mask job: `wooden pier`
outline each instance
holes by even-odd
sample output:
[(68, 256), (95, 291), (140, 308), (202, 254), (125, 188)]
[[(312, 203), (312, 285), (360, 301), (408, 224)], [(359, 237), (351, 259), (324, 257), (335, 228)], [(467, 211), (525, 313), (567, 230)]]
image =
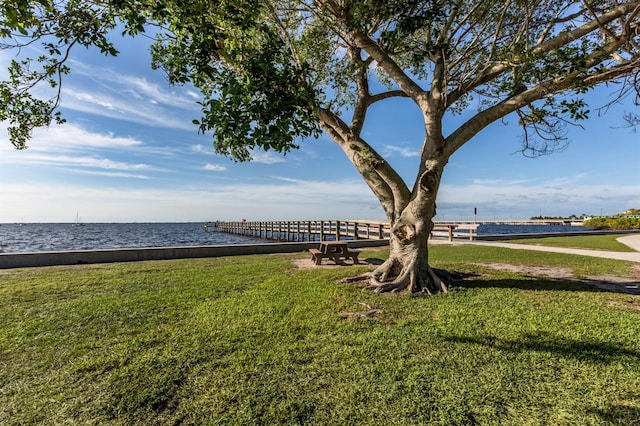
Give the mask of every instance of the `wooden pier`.
[(282, 241), (293, 241), (297, 242), (308, 241), (378, 239), (388, 239), (390, 231), (389, 224), (384, 222), (375, 222), (328, 220), (314, 220), (312, 221), (249, 221), (227, 222), (218, 221), (205, 223), (205, 230), (229, 233), (251, 237)]
[[(205, 230), (229, 233), (250, 237), (280, 241), (300, 242), (309, 241), (377, 239), (388, 239), (390, 234), (390, 226), (388, 222), (365, 221), (331, 220), (313, 220), (311, 221), (246, 221), (228, 222), (224, 221), (208, 222), (204, 224)], [(455, 238), (461, 238), (471, 240), (475, 239), (477, 224), (442, 222), (444, 223), (434, 223), (434, 228), (431, 234), (431, 238), (437, 237), (446, 238), (451, 241)]]

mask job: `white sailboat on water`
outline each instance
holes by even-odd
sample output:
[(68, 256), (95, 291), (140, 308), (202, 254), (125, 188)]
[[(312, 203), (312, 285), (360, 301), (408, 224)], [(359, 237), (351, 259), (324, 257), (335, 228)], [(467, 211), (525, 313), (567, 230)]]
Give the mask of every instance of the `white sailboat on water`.
[(84, 226), (79, 215), (79, 212), (76, 212), (76, 216), (74, 226)]

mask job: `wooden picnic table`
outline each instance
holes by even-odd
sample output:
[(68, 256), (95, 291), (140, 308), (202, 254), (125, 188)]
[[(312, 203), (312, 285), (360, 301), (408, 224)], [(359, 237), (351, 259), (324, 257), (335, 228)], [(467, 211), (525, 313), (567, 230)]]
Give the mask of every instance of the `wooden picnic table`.
[(316, 265), (320, 265), (323, 258), (331, 258), (336, 264), (342, 259), (352, 258), (354, 264), (359, 263), (358, 258), (360, 251), (356, 250), (350, 250), (348, 247), (348, 243), (344, 241), (321, 241), (319, 249), (309, 249), (312, 255), (312, 259)]

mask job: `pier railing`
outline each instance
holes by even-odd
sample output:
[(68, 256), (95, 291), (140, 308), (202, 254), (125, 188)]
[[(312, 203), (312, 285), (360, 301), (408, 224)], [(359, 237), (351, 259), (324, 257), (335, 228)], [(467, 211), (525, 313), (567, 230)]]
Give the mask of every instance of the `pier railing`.
[(308, 221), (267, 221), (209, 222), (205, 223), (205, 230), (229, 233), (257, 238), (269, 239), (279, 241), (308, 241), (373, 239), (389, 239), (390, 228), (388, 223), (378, 222), (327, 220), (310, 220)]
[[(221, 221), (205, 223), (205, 230), (223, 232), (257, 238), (268, 239), (278, 241), (293, 241), (297, 242), (333, 240), (388, 239), (391, 231), (389, 223), (383, 222), (336, 220), (310, 220), (305, 221), (247, 221), (225, 222)], [(471, 224), (435, 223), (430, 237), (448, 238), (451, 242), (454, 238), (462, 238), (472, 240), (476, 237), (475, 231), (478, 225)]]

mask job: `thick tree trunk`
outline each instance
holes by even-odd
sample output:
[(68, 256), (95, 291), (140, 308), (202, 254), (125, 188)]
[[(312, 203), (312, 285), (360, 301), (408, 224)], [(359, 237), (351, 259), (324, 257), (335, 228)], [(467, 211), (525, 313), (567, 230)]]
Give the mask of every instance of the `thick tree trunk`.
[(436, 197), (443, 168), (446, 163), (446, 159), (440, 157), (425, 162), (417, 181), (411, 198), (403, 203), (394, 203), (399, 209), (388, 210), (387, 214), (391, 223), (390, 252), (389, 259), (370, 273), (347, 281), (359, 281), (366, 278), (370, 280), (368, 288), (381, 293), (393, 292), (434, 294), (448, 291), (449, 275), (441, 271), (436, 272), (429, 264), (428, 239), (433, 227), (432, 219), (435, 215), (436, 209)]
[[(389, 259), (369, 274), (346, 279), (345, 282), (361, 281), (369, 278), (369, 288), (382, 293), (392, 292), (433, 294), (447, 291), (447, 279), (443, 278), (444, 273), (434, 271), (428, 264), (428, 238), (433, 227), (432, 219), (435, 215), (436, 207), (436, 198), (443, 170), (449, 158), (443, 153), (444, 141), (441, 130), (442, 116), (444, 109), (439, 91), (434, 91), (430, 98), (423, 97), (416, 99), (425, 117), (425, 140), (421, 154), (421, 164), (411, 192), (403, 179), (388, 163), (355, 132), (337, 116), (326, 110), (320, 111), (323, 128), (330, 134), (332, 138), (345, 152), (379, 200), (391, 224), (390, 251)], [(367, 102), (363, 102), (359, 115), (355, 113), (358, 122), (364, 119)], [(361, 81), (361, 88), (366, 91), (365, 82)]]
[(432, 223), (430, 219), (426, 220), (405, 214), (392, 226), (392, 233), (390, 241), (390, 254), (388, 260), (373, 271), (369, 276), (370, 282), (368, 288), (381, 293), (393, 292), (434, 294), (440, 292), (447, 292), (448, 288), (445, 278), (440, 276), (429, 266), (428, 257), (428, 237), (432, 228)]

